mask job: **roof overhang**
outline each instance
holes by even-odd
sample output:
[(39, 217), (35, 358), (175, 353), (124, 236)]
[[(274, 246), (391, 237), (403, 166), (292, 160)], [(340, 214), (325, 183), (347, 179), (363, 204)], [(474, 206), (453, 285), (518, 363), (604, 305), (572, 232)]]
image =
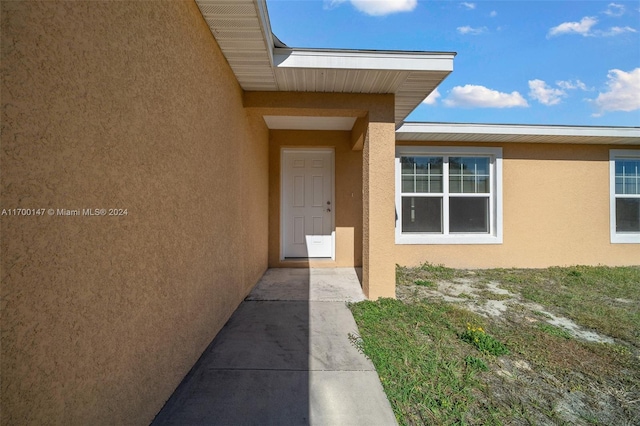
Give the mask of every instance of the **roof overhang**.
[(348, 131), (352, 130), (357, 118), (355, 117), (329, 117), (307, 116), (300, 116), (266, 115), (263, 117), (268, 128), (272, 130), (280, 130), (284, 129), (291, 130), (333, 130)]
[(402, 124), (396, 131), (396, 141), (444, 142), (502, 143), (544, 143), (587, 144), (640, 145), (640, 127), (612, 127), (540, 125), (479, 124), (437, 123), (420, 123), (413, 122)]
[(280, 91), (303, 92), (384, 94), (395, 94), (395, 119), (397, 126), (414, 109), (452, 72), (455, 52), (425, 52), (291, 48), (282, 45), (272, 34), (265, 0), (196, 0), (201, 12), (244, 91)]
[(274, 48), (274, 72), (279, 90), (289, 91), (380, 94), (395, 94), (395, 121), (398, 126), (453, 70), (454, 53), (360, 50), (345, 50)]

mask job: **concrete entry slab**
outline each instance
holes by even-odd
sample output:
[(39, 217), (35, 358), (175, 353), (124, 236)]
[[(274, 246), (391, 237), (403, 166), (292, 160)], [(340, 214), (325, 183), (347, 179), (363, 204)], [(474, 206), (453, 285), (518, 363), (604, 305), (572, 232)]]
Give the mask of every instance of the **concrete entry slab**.
[(373, 366), (349, 341), (349, 333), (357, 334), (357, 327), (345, 301), (364, 299), (355, 270), (307, 269), (277, 269), (267, 271), (252, 293), (239, 307), (155, 419), (154, 425), (270, 425), (396, 425), (395, 418)]
[(255, 287), (246, 300), (284, 300), (356, 302), (366, 300), (360, 285), (361, 268), (321, 268), (309, 269), (299, 268), (295, 269), (275, 268), (267, 271)]

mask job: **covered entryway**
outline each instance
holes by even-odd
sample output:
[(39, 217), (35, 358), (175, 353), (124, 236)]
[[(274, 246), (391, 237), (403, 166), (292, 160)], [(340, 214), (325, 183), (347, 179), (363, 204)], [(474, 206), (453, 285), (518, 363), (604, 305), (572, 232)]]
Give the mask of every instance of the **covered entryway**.
[(334, 220), (335, 215), (333, 190), (334, 174), (334, 149), (319, 149), (282, 149), (281, 225), (282, 239), (282, 258), (334, 258), (335, 248), (334, 239), (335, 235)]
[[(268, 241), (264, 242), (264, 235), (256, 235), (256, 247), (268, 243), (268, 266), (273, 267), (322, 267), (363, 266), (363, 288), (368, 298), (392, 297), (394, 293), (395, 264), (390, 259), (394, 245), (394, 182), (395, 130), (404, 120), (453, 70), (454, 52), (297, 48), (289, 47), (272, 34), (266, 0), (237, 0), (231, 3), (206, 0), (196, 0), (202, 15), (242, 90), (242, 103), (247, 115), (249, 128), (259, 132), (268, 132), (268, 147), (249, 137), (248, 144), (256, 149), (268, 149), (268, 166), (261, 155), (250, 158), (260, 167), (269, 166), (268, 217)], [(313, 253), (297, 254), (283, 244), (282, 217), (281, 148), (330, 147), (335, 148), (334, 215), (331, 225), (335, 233), (332, 257), (311, 257)], [(257, 197), (264, 195), (257, 186), (246, 189)], [(251, 198), (243, 198), (244, 202), (250, 202)]]
[[(270, 171), (269, 186), (269, 267), (299, 267), (358, 267), (362, 265), (362, 204), (363, 182), (362, 167), (363, 163), (362, 150), (354, 149), (351, 140), (354, 117), (343, 128), (335, 129), (336, 118), (331, 118), (332, 130), (277, 128), (269, 118), (270, 129), (269, 166)], [(297, 123), (303, 122), (310, 128), (311, 117), (297, 118)]]

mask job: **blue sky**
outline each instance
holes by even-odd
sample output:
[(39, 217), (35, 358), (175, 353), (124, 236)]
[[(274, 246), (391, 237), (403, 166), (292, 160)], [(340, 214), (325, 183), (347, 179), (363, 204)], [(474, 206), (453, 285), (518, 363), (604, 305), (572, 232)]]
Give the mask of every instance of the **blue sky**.
[(438, 91), (412, 113), (406, 121), (587, 125), (604, 126), (640, 126), (640, 1), (475, 1), (387, 0), (266, 0), (273, 31), (287, 46), (296, 47), (457, 52), (453, 73), (439, 86)]

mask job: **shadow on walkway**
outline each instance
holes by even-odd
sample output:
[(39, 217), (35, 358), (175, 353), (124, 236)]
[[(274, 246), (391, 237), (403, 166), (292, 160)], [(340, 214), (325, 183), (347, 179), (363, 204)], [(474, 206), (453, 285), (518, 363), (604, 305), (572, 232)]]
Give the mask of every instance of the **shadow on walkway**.
[(345, 302), (365, 300), (354, 268), (338, 269), (270, 269), (232, 316), (154, 420), (154, 425), (395, 425), (395, 419), (372, 364), (349, 341), (349, 333), (357, 334), (356, 324)]

